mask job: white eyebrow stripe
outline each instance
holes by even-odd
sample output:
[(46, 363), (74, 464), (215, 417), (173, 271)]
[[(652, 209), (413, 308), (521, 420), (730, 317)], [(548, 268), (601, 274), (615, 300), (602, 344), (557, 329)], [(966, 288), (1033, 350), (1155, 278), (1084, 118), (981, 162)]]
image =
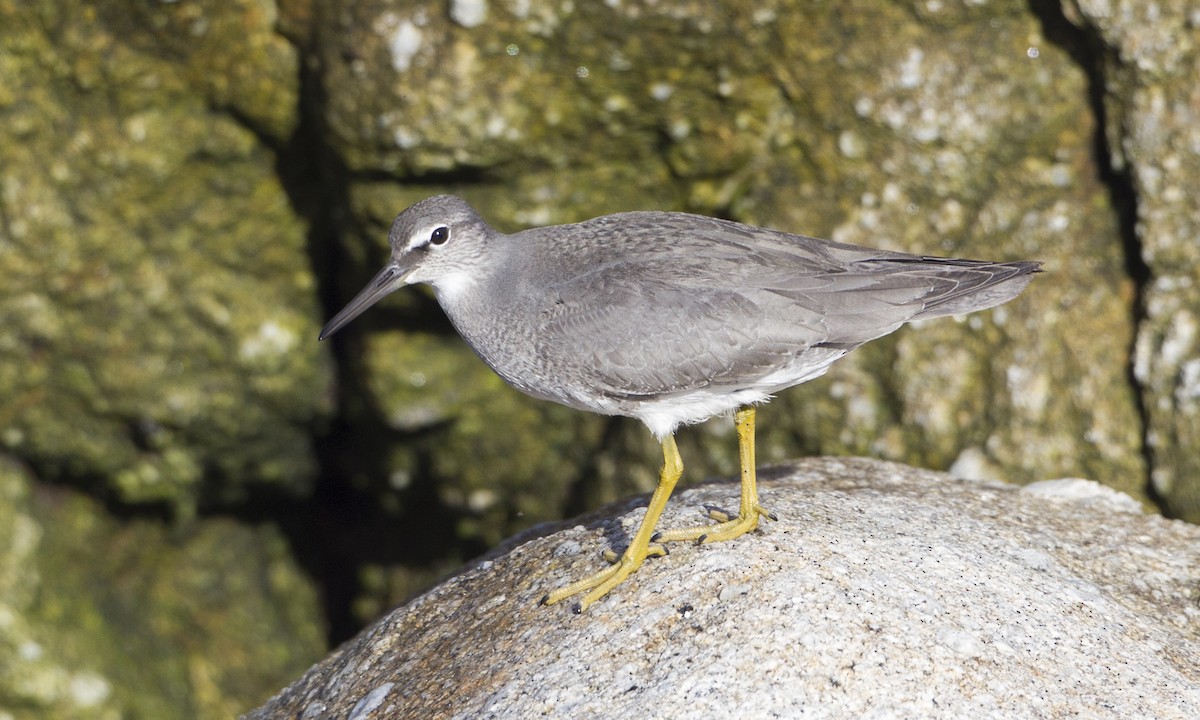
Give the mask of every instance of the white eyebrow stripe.
[(411, 236), (405, 247), (405, 251), (411, 251), (430, 244), (430, 237), (433, 230), (439, 227), (449, 227), (445, 222), (437, 222), (421, 228)]

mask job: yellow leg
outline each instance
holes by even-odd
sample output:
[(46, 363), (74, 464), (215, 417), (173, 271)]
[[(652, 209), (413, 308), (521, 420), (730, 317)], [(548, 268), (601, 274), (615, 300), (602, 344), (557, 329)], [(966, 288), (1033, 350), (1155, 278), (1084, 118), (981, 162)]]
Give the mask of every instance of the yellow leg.
[(580, 592), (588, 591), (574, 607), (575, 612), (581, 612), (605, 595), (641, 566), (647, 556), (657, 556), (666, 553), (661, 546), (651, 542), (655, 527), (677, 482), (682, 474), (682, 462), (673, 436), (668, 436), (662, 443), (664, 463), (660, 472), (660, 479), (648, 506), (646, 514), (630, 545), (611, 567), (546, 594), (540, 601), (544, 604), (554, 604)]
[(741, 496), (738, 516), (732, 519), (717, 511), (710, 511), (710, 515), (721, 522), (711, 525), (664, 531), (654, 538), (658, 542), (691, 541), (699, 543), (717, 542), (736, 538), (756, 528), (760, 515), (775, 520), (774, 516), (760, 505), (757, 498), (754, 439), (755, 408), (745, 407), (738, 410), (735, 416), (735, 425), (738, 437), (741, 472)]

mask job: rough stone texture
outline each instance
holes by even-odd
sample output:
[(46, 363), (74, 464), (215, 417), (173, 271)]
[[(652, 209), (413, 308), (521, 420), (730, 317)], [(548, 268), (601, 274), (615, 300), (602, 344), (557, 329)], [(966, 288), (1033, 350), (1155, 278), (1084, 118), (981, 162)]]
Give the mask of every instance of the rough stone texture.
[[(1193, 718), (1200, 714), (1200, 527), (1141, 514), (1136, 501), (1087, 480), (1058, 480), (1019, 488), (991, 481), (971, 481), (883, 462), (855, 459), (813, 459), (767, 471), (761, 498), (781, 519), (738, 541), (706, 546), (677, 546), (580, 617), (564, 606), (539, 607), (536, 599), (550, 588), (596, 568), (606, 538), (619, 545), (643, 514), (627, 504), (551, 535), (513, 544), (392, 613), (336, 652), (263, 707), (245, 716), (249, 719), (431, 717), (480, 718), (577, 717), (884, 717)], [(735, 503), (736, 487), (712, 483), (680, 494), (664, 516), (667, 525), (696, 522), (699, 506)]]
[(299, 490), (316, 474), (307, 425), (330, 408), (330, 371), (313, 339), (319, 325), (314, 280), (305, 251), (305, 226), (291, 208), (269, 149), (243, 121), (247, 118), (263, 132), (284, 137), (297, 124), (297, 55), (271, 28), (271, 3), (34, 3), (0, 2), (0, 305), (0, 446), (34, 465), (42, 477), (85, 481), (125, 501), (170, 503), (186, 516), (201, 497), (226, 499), (239, 495), (242, 484), (273, 483)]
[(1075, 20), (1095, 36), (1103, 50), (1107, 127), (1113, 165), (1133, 180), (1138, 248), (1150, 278), (1141, 292), (1141, 311), (1146, 315), (1137, 332), (1135, 370), (1148, 423), (1145, 440), (1153, 457), (1152, 478), (1155, 490), (1173, 513), (1200, 523), (1200, 359), (1200, 199), (1200, 91), (1200, 10), (1189, 0), (1148, 3), (1131, 0), (1074, 0)]
[(296, 566), (277, 530), (269, 527), (248, 528), (226, 520), (200, 520), (182, 533), (148, 520), (117, 522), (92, 500), (66, 490), (35, 489), (35, 478), (9, 457), (0, 455), (0, 716), (8, 720), (122, 718), (228, 718), (257, 702), (320, 655), (324, 642), (317, 616), (316, 595)]

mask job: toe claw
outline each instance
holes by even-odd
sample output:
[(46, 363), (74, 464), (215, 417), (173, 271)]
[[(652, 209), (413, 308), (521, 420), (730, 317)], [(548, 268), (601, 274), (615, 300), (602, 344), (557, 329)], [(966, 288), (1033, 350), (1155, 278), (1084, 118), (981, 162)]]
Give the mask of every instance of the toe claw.
[(647, 557), (663, 557), (669, 555), (669, 550), (667, 546), (656, 542), (649, 545), (648, 548)]
[(728, 513), (714, 506), (706, 506), (706, 513), (709, 518), (719, 523), (727, 522), (731, 519)]

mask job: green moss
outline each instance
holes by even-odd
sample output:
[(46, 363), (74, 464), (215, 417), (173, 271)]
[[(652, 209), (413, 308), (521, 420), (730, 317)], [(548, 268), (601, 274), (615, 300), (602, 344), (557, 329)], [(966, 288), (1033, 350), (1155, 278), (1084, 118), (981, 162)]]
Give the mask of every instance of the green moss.
[[(275, 158), (254, 133), (213, 106), (228, 103), (282, 133), (293, 121), (279, 113), (294, 112), (295, 77), (289, 89), (272, 84), (296, 62), (254, 3), (210, 11), (184, 4), (128, 12), (82, 4), (74, 13), (0, 3), (1, 86), (26, 88), (23, 97), (0, 104), (8, 141), (0, 143), (0, 165), (6, 167), (0, 211), (6, 222), (0, 255), (0, 318), (8, 331), (0, 345), (0, 441), (49, 476), (97, 479), (127, 502), (166, 502), (188, 515), (200, 496), (236, 497), (246, 481), (273, 482), (301, 490), (314, 473), (307, 426), (329, 410), (329, 365), (313, 341), (318, 325), (315, 285), (305, 257), (305, 231), (275, 173)], [(222, 88), (197, 86), (200, 71), (230, 33), (238, 36), (221, 61), (244, 66)], [(162, 60), (178, 44), (195, 52), (173, 63)], [(248, 100), (258, 82), (266, 98)]]
[(226, 520), (204, 520), (174, 531), (152, 520), (115, 521), (96, 503), (72, 492), (42, 487), (35, 496), (32, 477), (7, 457), (0, 460), (0, 712), (15, 718), (229, 718), (258, 703), (313, 661), (324, 650), (314, 592), (288, 556), (288, 548), (278, 533), (269, 527), (247, 528)]

